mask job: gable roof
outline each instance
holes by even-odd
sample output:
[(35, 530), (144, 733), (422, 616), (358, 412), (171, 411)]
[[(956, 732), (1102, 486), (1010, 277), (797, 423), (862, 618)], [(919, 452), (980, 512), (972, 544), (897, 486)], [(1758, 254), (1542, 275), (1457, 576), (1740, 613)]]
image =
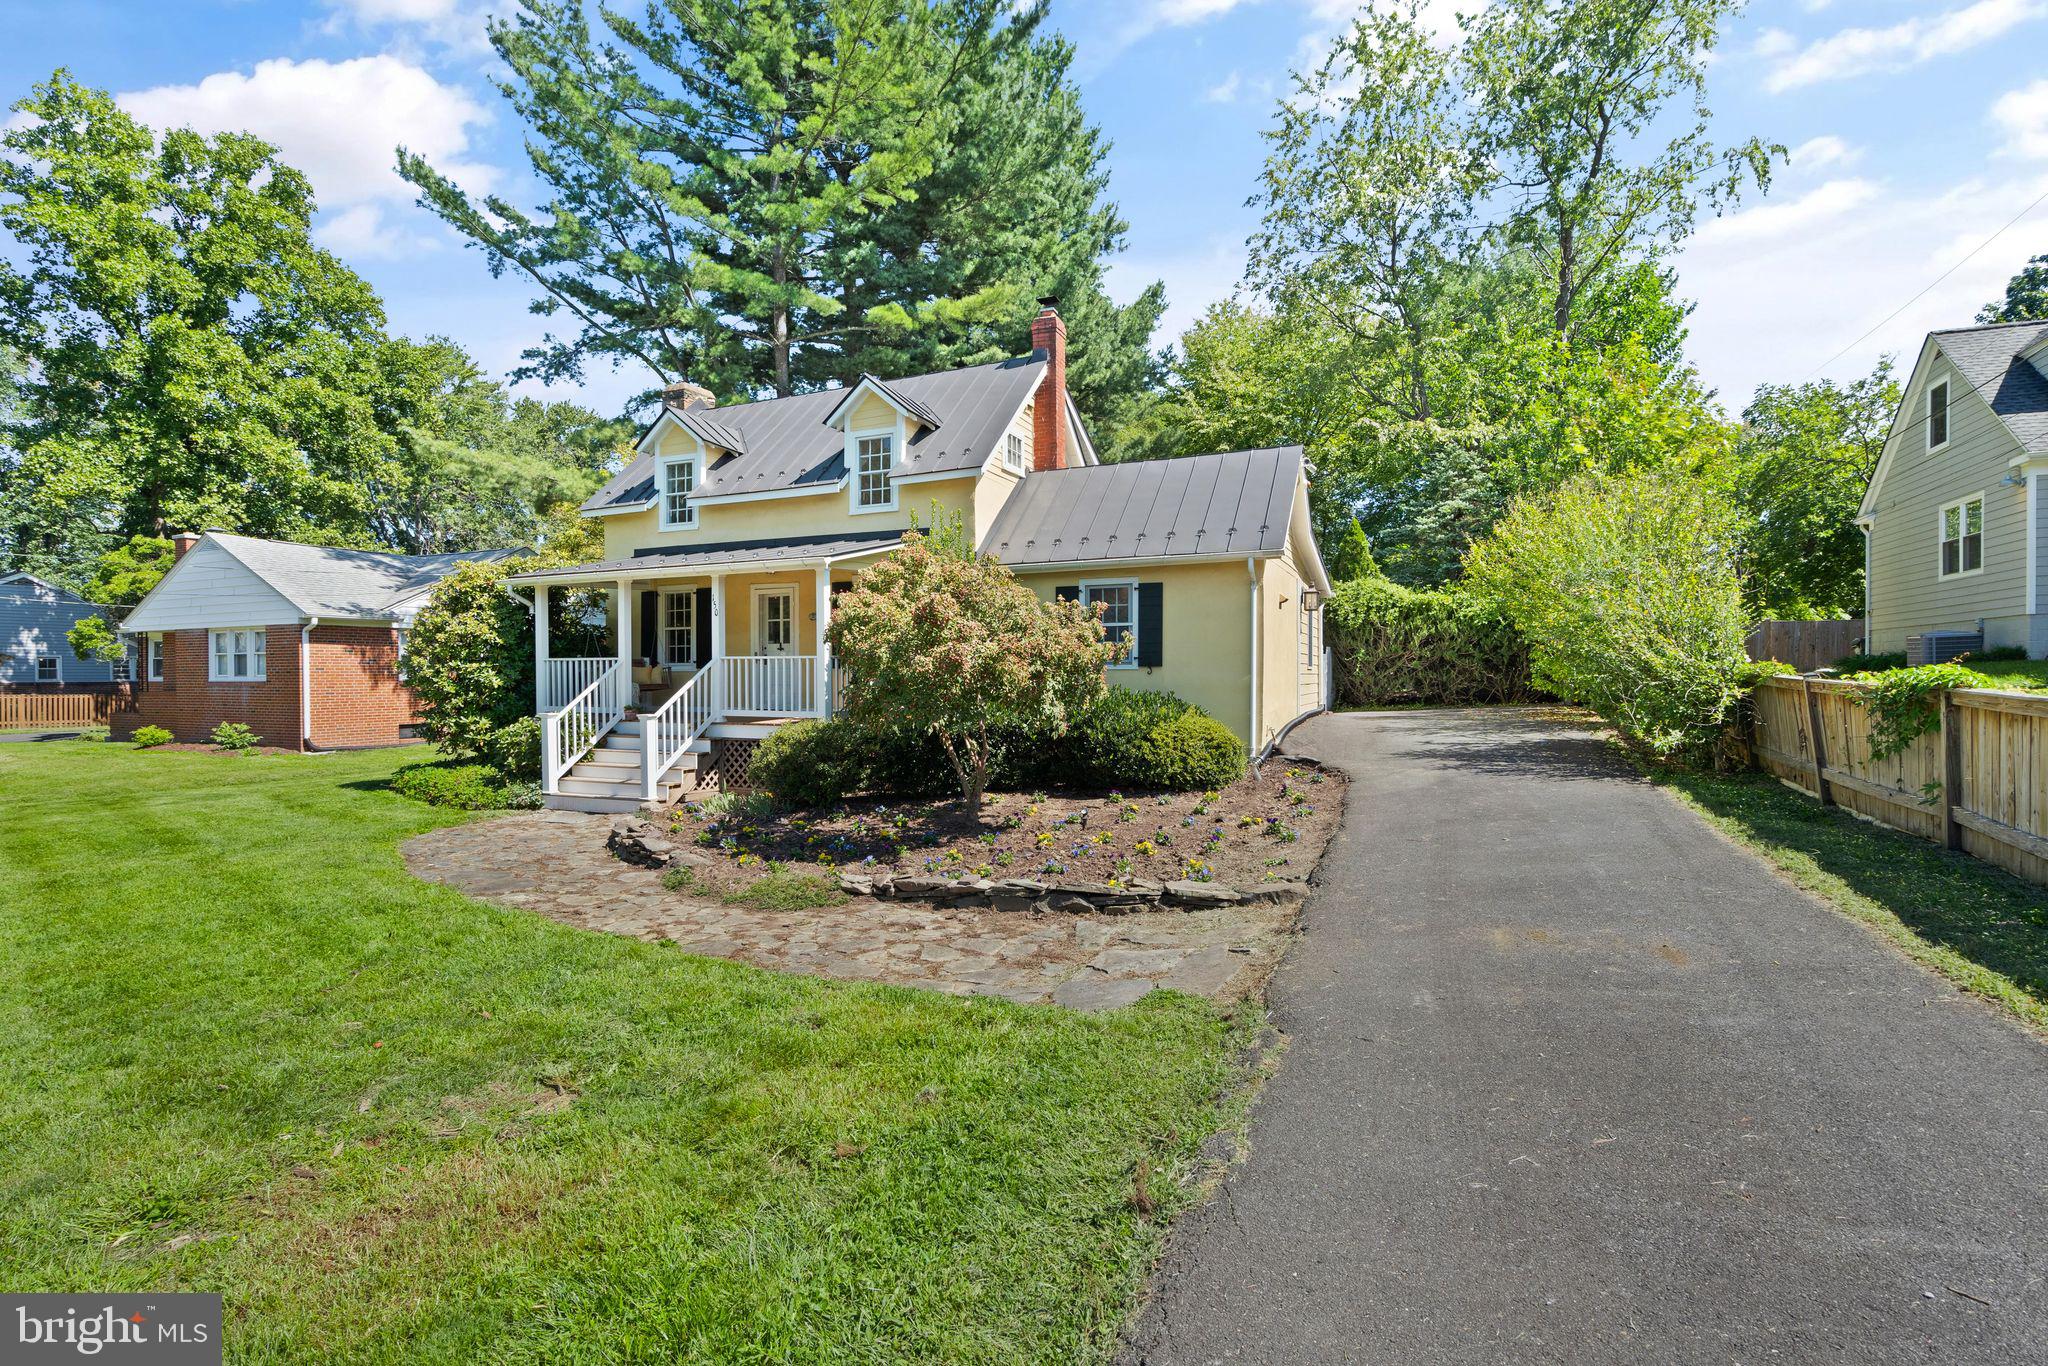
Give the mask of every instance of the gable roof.
[(922, 403), (892, 387), (873, 374), (864, 372), (857, 383), (842, 391), (844, 395), (825, 420), (828, 425), (838, 426), (864, 392), (872, 392), (878, 395), (887, 403), (928, 427), (936, 428), (942, 424), (938, 415)]
[(2048, 453), (2048, 375), (2024, 355), (2048, 335), (2048, 319), (2027, 322), (1996, 324), (1934, 332), (1930, 334), (1967, 382), (1977, 389), (2028, 454)]
[[(245, 568), (306, 618), (388, 621), (410, 619), (437, 583), (466, 562), (502, 560), (524, 552), (512, 548), (422, 556), (309, 545), (208, 531), (203, 538)], [(123, 623), (124, 630), (150, 630), (146, 609), (196, 550), (196, 546), (166, 574)]]
[[(826, 423), (848, 396), (847, 389), (830, 389), (710, 410), (692, 409), (737, 437), (743, 449), (715, 460), (700, 474), (693, 497), (700, 501), (730, 496), (798, 490), (825, 491), (845, 478), (845, 434)], [(1035, 391), (1048, 363), (1041, 352), (1028, 357), (889, 381), (885, 395), (916, 412), (925, 426), (908, 441), (897, 468), (898, 479), (975, 470), (995, 451), (1012, 418)], [(642, 452), (582, 505), (584, 513), (635, 510), (650, 505), (655, 497), (654, 459), (649, 440), (662, 424), (659, 419), (641, 439)], [(684, 424), (684, 414), (670, 408), (662, 418)], [(709, 440), (731, 452), (732, 446)]]
[(46, 580), (24, 571), (17, 571), (0, 576), (0, 588), (17, 589), (26, 592), (33, 592), (82, 603), (87, 600)]
[(1879, 491), (1905, 434), (1917, 426), (1911, 416), (1921, 377), (1934, 355), (1942, 355), (1960, 378), (1977, 392), (2027, 455), (2048, 454), (2048, 375), (2042, 371), (2043, 355), (2028, 356), (2048, 340), (2048, 320), (1993, 324), (1929, 332), (1913, 370), (1902, 387), (1902, 397), (1885, 444), (1857, 512), (1859, 521), (1874, 516)]
[(1302, 447), (1292, 446), (1076, 468), (1036, 473), (1024, 480), (1006, 501), (979, 548), (1012, 568), (1201, 556), (1275, 555), (1285, 548), (1303, 465)]

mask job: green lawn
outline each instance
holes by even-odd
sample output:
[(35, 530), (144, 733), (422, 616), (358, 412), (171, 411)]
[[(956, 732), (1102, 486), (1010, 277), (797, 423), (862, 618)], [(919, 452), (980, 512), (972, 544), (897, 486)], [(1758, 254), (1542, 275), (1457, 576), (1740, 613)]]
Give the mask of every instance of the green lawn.
[(2048, 685), (2048, 660), (2031, 660), (1972, 661), (1965, 661), (1965, 666), (1992, 677), (2009, 680), (2017, 684)]
[(1689, 802), (1721, 830), (1758, 851), (1793, 880), (1881, 932), (1917, 960), (1947, 976), (1959, 986), (2001, 1004), (2026, 1023), (2048, 1031), (2048, 890), (1973, 858), (1851, 816), (1794, 791), (1763, 774), (1721, 776), (1665, 770), (1646, 770)]
[(577, 1360), (1063, 1361), (1106, 1356), (1201, 1140), (1234, 1117), (1245, 1093), (1234, 1061), (1255, 1021), (1166, 993), (1108, 1017), (781, 976), (494, 909), (408, 876), (395, 849), (402, 837), (456, 819), (381, 791), (380, 779), (415, 754), (241, 758), (62, 741), (0, 747), (0, 1243), (9, 1290), (207, 1289), (226, 1295), (232, 1359), (555, 1362)]

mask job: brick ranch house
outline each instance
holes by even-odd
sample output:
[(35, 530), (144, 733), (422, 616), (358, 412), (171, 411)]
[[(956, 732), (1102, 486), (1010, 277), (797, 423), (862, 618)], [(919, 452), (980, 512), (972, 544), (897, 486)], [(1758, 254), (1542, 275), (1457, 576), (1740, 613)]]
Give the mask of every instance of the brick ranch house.
[(434, 586), (465, 561), (504, 559), (519, 552), (508, 550), (422, 556), (305, 545), (211, 532), (174, 536), (176, 559), (170, 571), (120, 625), (137, 644), (136, 706), (113, 719), (115, 738), (128, 738), (142, 725), (162, 726), (182, 742), (203, 742), (222, 721), (244, 722), (268, 745), (305, 750), (352, 749), (408, 743), (416, 716), (415, 698), (398, 680), (398, 666), (406, 632)]

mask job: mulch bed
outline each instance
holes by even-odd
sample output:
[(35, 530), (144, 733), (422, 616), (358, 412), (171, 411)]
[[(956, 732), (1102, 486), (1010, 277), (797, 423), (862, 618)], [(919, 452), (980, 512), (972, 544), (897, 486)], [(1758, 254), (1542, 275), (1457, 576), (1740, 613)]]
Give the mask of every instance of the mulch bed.
[(698, 885), (720, 893), (740, 890), (772, 869), (829, 876), (936, 876), (963, 880), (1020, 878), (1112, 884), (1190, 880), (1243, 888), (1266, 882), (1305, 879), (1313, 871), (1340, 818), (1345, 778), (1311, 761), (1281, 757), (1218, 792), (1174, 794), (990, 793), (978, 821), (953, 802), (852, 801), (835, 808), (807, 811), (722, 813), (719, 804), (684, 803), (665, 818), (676, 842), (711, 857), (697, 872)]

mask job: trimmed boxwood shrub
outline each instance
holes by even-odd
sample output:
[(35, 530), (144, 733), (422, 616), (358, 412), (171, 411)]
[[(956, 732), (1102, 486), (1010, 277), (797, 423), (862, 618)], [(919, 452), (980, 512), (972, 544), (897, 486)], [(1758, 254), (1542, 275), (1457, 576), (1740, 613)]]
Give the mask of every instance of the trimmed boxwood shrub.
[(133, 732), (132, 741), (137, 748), (147, 748), (159, 746), (169, 743), (174, 739), (173, 733), (164, 727), (153, 725), (145, 725), (138, 728)]
[(868, 767), (859, 733), (847, 722), (805, 720), (780, 726), (757, 746), (748, 770), (749, 781), (787, 805), (801, 808), (833, 805), (868, 786)]
[(531, 785), (505, 783), (495, 769), (485, 765), (418, 764), (400, 768), (390, 778), (390, 788), (400, 794), (428, 804), (470, 810), (524, 809), (539, 805)]
[(1381, 578), (1365, 578), (1339, 584), (1325, 612), (1326, 639), (1334, 656), (1335, 703), (1349, 707), (1405, 704), (1468, 705), (1532, 701), (1539, 696), (1531, 681), (1529, 647), (1512, 624), (1459, 590), (1414, 590)]
[(1140, 788), (1186, 791), (1220, 788), (1241, 778), (1246, 764), (1245, 745), (1223, 724), (1192, 706), (1184, 714), (1156, 724), (1143, 735), (1125, 768), (1125, 785)]

